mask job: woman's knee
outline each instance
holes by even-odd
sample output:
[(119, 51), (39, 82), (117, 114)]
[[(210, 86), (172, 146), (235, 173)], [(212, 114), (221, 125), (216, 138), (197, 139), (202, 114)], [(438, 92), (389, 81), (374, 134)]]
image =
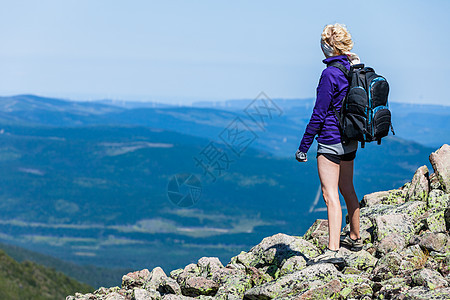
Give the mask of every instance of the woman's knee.
[(325, 202), (327, 206), (331, 205), (335, 205), (340, 204), (339, 195), (334, 193), (331, 193), (323, 192), (323, 197)]

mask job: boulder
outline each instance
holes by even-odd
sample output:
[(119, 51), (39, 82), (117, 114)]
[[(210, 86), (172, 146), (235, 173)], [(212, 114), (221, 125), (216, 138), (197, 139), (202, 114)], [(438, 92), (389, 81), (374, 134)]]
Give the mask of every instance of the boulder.
[(410, 220), (408, 216), (404, 214), (390, 214), (388, 215), (383, 215), (375, 216), (372, 220), (374, 227), (374, 234), (377, 241), (379, 242), (389, 235), (394, 234), (399, 234), (404, 237), (407, 242), (414, 233), (414, 227)]
[(428, 208), (445, 208), (450, 206), (450, 194), (445, 194), (445, 192), (439, 189), (434, 189), (430, 191), (427, 201), (427, 204)]
[(264, 238), (259, 244), (251, 248), (248, 253), (242, 252), (236, 257), (232, 258), (231, 263), (244, 265), (246, 268), (251, 267), (256, 267), (268, 274), (273, 278), (277, 278), (279, 275), (279, 270), (286, 261), (288, 259), (293, 256), (300, 256), (307, 260), (320, 254), (321, 252), (315, 245), (301, 237), (290, 236), (285, 234), (280, 233), (278, 234)]
[(407, 201), (426, 201), (428, 196), (429, 190), (429, 173), (428, 168), (424, 165), (416, 170), (410, 185), (407, 192)]
[(430, 269), (425, 268), (423, 269), (417, 270), (413, 272), (411, 276), (414, 284), (416, 285), (420, 285), (426, 287), (431, 290), (433, 290), (439, 288), (448, 287), (449, 285), (446, 279), (438, 272)]
[(329, 239), (328, 230), (328, 220), (322, 219), (317, 219), (313, 224), (306, 232), (303, 236), (304, 239), (311, 242), (320, 249), (323, 250), (328, 246)]
[(447, 243), (448, 242), (450, 238), (449, 238), (448, 234), (439, 232), (439, 233), (432, 232), (428, 231), (426, 231), (419, 235), (416, 235), (411, 238), (410, 243), (411, 244), (417, 244), (423, 248), (428, 250), (429, 252), (434, 251), (441, 252), (445, 252)]
[(450, 146), (447, 144), (442, 145), (436, 152), (431, 153), (429, 159), (437, 177), (443, 189), (446, 193), (450, 193)]
[(245, 299), (269, 299), (277, 297), (281, 297), (290, 295), (294, 292), (300, 294), (312, 288), (317, 288), (333, 280), (338, 278), (338, 271), (333, 264), (323, 263), (325, 264), (317, 264), (309, 266), (299, 271), (289, 274), (283, 276), (274, 281), (268, 282), (250, 289), (245, 292)]
[(135, 287), (143, 287), (143, 286), (146, 282), (150, 280), (151, 276), (151, 274), (148, 269), (142, 269), (144, 270), (133, 272), (131, 272), (127, 274), (122, 277), (122, 288), (127, 289), (129, 289)]
[(193, 277), (187, 279), (185, 283), (181, 289), (183, 295), (187, 296), (196, 297), (201, 295), (214, 296), (219, 288), (219, 284), (214, 281), (201, 276)]
[(358, 252), (351, 251), (345, 248), (342, 248), (342, 254), (344, 257), (346, 261), (346, 265), (349, 267), (364, 271), (369, 272), (373, 269), (376, 264), (378, 260), (377, 258), (372, 255), (368, 252), (364, 250), (356, 251)]

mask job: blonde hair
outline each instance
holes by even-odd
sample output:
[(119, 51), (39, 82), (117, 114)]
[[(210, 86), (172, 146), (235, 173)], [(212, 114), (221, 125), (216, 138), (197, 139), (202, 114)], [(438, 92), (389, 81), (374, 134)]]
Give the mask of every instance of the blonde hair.
[(333, 25), (326, 25), (322, 33), (322, 40), (332, 47), (333, 47), (335, 55), (341, 55), (348, 54), (353, 47), (354, 43), (353, 42), (350, 34), (345, 25), (337, 23)]

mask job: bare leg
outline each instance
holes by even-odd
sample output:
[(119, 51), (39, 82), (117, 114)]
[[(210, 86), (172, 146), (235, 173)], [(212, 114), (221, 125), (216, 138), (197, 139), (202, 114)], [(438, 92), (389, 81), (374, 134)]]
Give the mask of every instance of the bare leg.
[(329, 249), (334, 250), (339, 249), (342, 215), (338, 189), (340, 165), (332, 162), (322, 155), (318, 156), (317, 160), (319, 177), (321, 182), (322, 193), (327, 206), (329, 225), (328, 223), (329, 235)]
[(360, 237), (360, 208), (357, 196), (354, 189), (353, 180), (353, 161), (341, 161), (340, 165), (339, 186), (340, 191), (343, 196), (346, 203), (350, 224), (350, 236), (353, 240)]

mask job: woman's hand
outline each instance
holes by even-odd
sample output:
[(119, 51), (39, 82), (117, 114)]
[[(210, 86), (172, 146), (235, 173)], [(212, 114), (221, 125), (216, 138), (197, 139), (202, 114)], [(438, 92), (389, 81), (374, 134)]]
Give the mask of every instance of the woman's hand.
[(307, 161), (307, 157), (306, 153), (304, 153), (299, 150), (297, 150), (295, 154), (295, 157), (297, 161), (301, 162), (305, 162)]

